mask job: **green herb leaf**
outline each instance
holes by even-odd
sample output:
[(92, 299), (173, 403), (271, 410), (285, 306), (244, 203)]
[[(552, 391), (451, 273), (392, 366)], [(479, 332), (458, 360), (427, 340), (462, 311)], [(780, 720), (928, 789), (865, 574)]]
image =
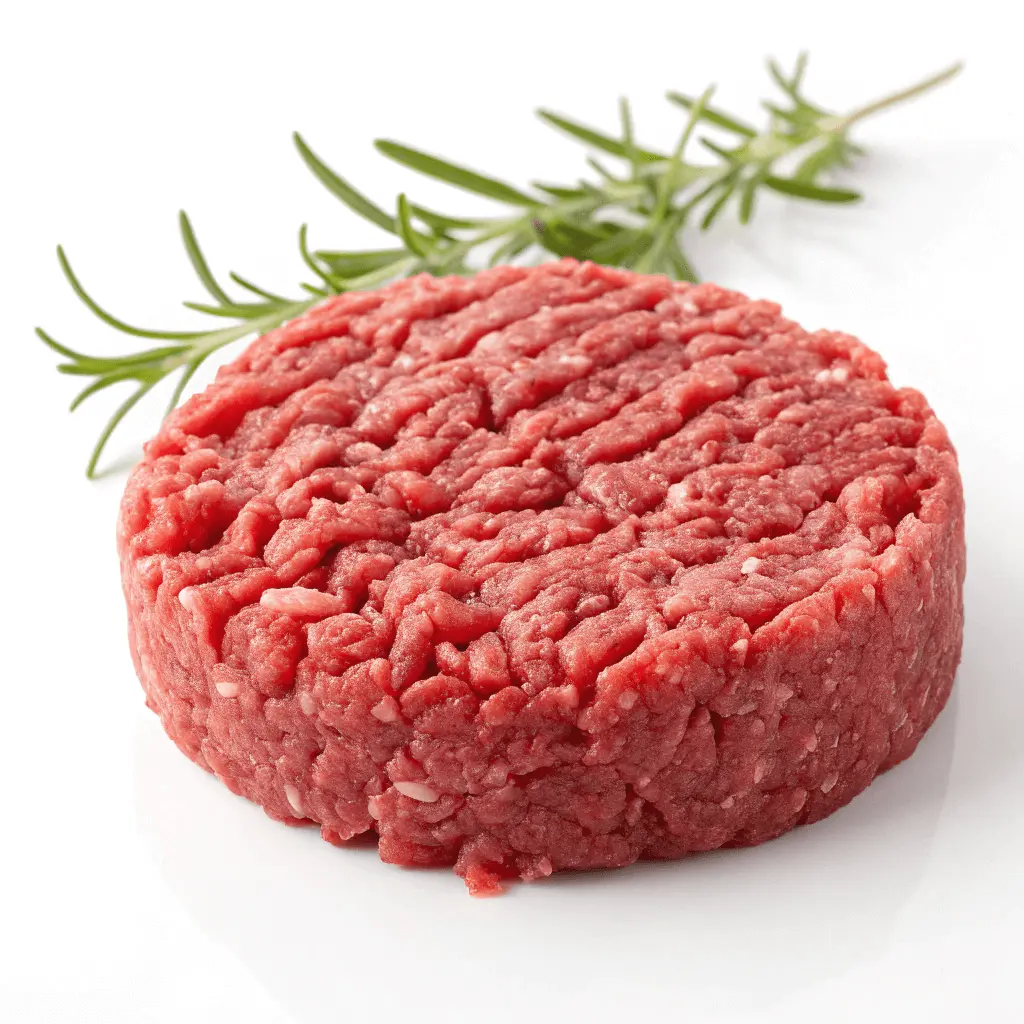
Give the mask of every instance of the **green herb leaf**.
[(259, 303), (232, 303), (224, 305), (212, 305), (204, 303), (186, 301), (182, 304), (187, 308), (212, 316), (217, 316), (230, 319), (251, 319), (269, 312), (273, 309), (275, 304), (267, 302)]
[(424, 224), (436, 232), (445, 233), (452, 230), (476, 228), (485, 222), (478, 219), (457, 218), (435, 212), (416, 204), (410, 203), (409, 207), (412, 214)]
[(809, 56), (806, 51), (801, 51), (798, 55), (794, 71), (791, 77), (790, 82), (794, 92), (799, 93), (806, 70), (808, 62)]
[(716, 220), (735, 191), (739, 180), (739, 170), (737, 169), (723, 179), (718, 188), (719, 195), (708, 209), (701, 223), (702, 230), (708, 230)]
[(620, 121), (624, 153), (632, 168), (635, 177), (641, 162), (635, 143), (632, 112), (628, 99), (621, 97), (619, 103)]
[(358, 277), (371, 272), (396, 265), (407, 257), (407, 249), (390, 249), (346, 252), (342, 251), (322, 250), (316, 252), (316, 256), (330, 267), (336, 276), (346, 279)]
[(578, 199), (586, 197), (590, 194), (589, 190), (581, 187), (575, 188), (542, 183), (538, 182), (532, 182), (532, 187), (556, 199), (563, 200), (567, 200)]
[(220, 304), (229, 305), (233, 302), (220, 286), (211, 271), (202, 253), (187, 214), (182, 209), (179, 213), (179, 225), (185, 247), (191, 263), (198, 277), (212, 297)]
[(512, 205), (535, 206), (537, 201), (509, 185), (496, 179), (485, 176), (442, 159), (389, 140), (378, 139), (375, 143), (376, 148), (387, 157), (422, 174), (447, 182), (468, 191)]
[(699, 140), (701, 145), (730, 164), (735, 165), (740, 162), (743, 151), (742, 147), (730, 150), (720, 146), (712, 140), (702, 136)]
[[(594, 129), (569, 119), (546, 109), (539, 109), (536, 115), (549, 124), (593, 147), (622, 158), (629, 159), (629, 154), (624, 143)], [(640, 162), (655, 162), (666, 159), (665, 155), (634, 146), (633, 152)]]
[(807, 155), (800, 163), (793, 174), (793, 178), (799, 181), (813, 183), (818, 175), (838, 164), (842, 164), (844, 157), (844, 148), (840, 139), (836, 138), (831, 139)]
[(208, 351), (199, 354), (185, 367), (170, 397), (165, 415), (169, 415), (178, 405), (186, 387), (204, 361), (211, 355), (213, 351)]
[(835, 188), (826, 188), (792, 178), (784, 178), (771, 175), (767, 175), (764, 179), (764, 184), (773, 191), (790, 196), (827, 203), (849, 203), (858, 201), (862, 198), (861, 194), (851, 190)]
[(91, 479), (95, 477), (96, 467), (106, 445), (114, 431), (127, 414), (156, 384), (157, 380), (149, 380), (141, 383), (137, 390), (122, 403), (115, 411), (102, 431), (92, 451), (86, 470), (86, 475)]
[[(705, 104), (700, 112), (700, 120), (704, 121), (747, 138), (754, 138), (758, 132), (752, 127), (720, 110)], [(687, 110), (692, 110), (698, 100), (676, 91), (670, 91), (667, 95), (668, 99)]]
[(501, 245), (496, 248), (488, 260), (488, 265), (491, 267), (510, 262), (535, 243), (532, 233), (524, 232), (518, 235), (514, 234)]
[(767, 167), (762, 167), (749, 176), (743, 185), (741, 192), (739, 214), (740, 223), (745, 225), (749, 223), (754, 211), (758, 187), (763, 183), (767, 172)]
[(304, 262), (324, 283), (329, 293), (336, 294), (342, 290), (342, 285), (328, 272), (323, 269), (308, 248), (307, 235), (307, 225), (303, 224), (299, 231), (299, 249)]
[(768, 58), (767, 65), (771, 76), (782, 91), (793, 98), (799, 100), (798, 94), (794, 85), (782, 70), (779, 64), (774, 59)]
[(268, 301), (279, 305), (288, 303), (288, 300), (272, 292), (257, 286), (245, 278), (231, 271), (228, 276), (239, 286), (256, 295), (262, 297)]
[(397, 230), (393, 219), (379, 207), (359, 192), (327, 166), (307, 145), (298, 132), (293, 135), (294, 142), (304, 162), (327, 189), (357, 214), (387, 231), (394, 234)]
[(100, 307), (84, 289), (71, 267), (62, 247), (58, 245), (57, 250), (58, 260), (65, 277), (80, 300), (100, 319), (115, 329), (134, 336), (156, 339), (177, 340), (190, 340), (198, 336), (196, 332), (179, 332), (155, 331), (131, 326), (110, 314)]
[(430, 251), (428, 242), (416, 232), (411, 222), (411, 215), (406, 195), (403, 193), (398, 196), (397, 203), (397, 220), (400, 235), (408, 250), (421, 257), (427, 257)]

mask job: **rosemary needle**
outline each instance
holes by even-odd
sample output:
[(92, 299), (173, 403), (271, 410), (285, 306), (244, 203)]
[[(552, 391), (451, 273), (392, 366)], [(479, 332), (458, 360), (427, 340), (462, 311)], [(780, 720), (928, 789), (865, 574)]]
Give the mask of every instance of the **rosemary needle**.
[[(666, 97), (688, 114), (678, 138), (667, 153), (638, 145), (629, 101), (619, 101), (619, 135), (611, 135), (548, 110), (537, 111), (542, 121), (589, 147), (624, 164), (621, 172), (611, 171), (591, 155), (586, 161), (597, 177), (566, 184), (535, 181), (528, 190), (388, 139), (375, 142), (378, 152), (410, 170), (502, 204), (507, 211), (495, 217), (473, 218), (445, 215), (413, 203), (403, 191), (389, 213), (323, 162), (298, 133), (293, 137), (301, 159), (322, 184), (349, 209), (393, 237), (385, 248), (357, 251), (309, 248), (305, 224), (299, 231), (299, 252), (315, 283), (301, 283), (302, 296), (291, 300), (231, 272), (230, 281), (246, 295), (235, 300), (212, 273), (186, 213), (178, 215), (182, 242), (197, 278), (212, 301), (184, 303), (191, 310), (220, 320), (219, 326), (203, 331), (153, 331), (127, 324), (103, 309), (83, 287), (60, 246), (57, 251), (60, 267), (71, 288), (94, 315), (119, 332), (164, 344), (122, 356), (96, 357), (76, 352), (37, 327), (38, 337), (63, 358), (58, 371), (90, 379), (71, 404), (73, 410), (92, 395), (126, 381), (136, 387), (117, 407), (97, 440), (86, 468), (92, 478), (107, 441), (126, 414), (164, 379), (179, 374), (168, 404), (173, 410), (199, 367), (219, 349), (235, 341), (274, 329), (329, 295), (375, 287), (412, 273), (465, 274), (480, 266), (553, 255), (567, 256), (694, 281), (698, 277), (680, 242), (683, 231), (692, 222), (707, 231), (733, 203), (740, 223), (749, 223), (762, 190), (810, 201), (843, 205), (860, 199), (858, 191), (828, 183), (830, 172), (849, 166), (862, 151), (847, 136), (860, 121), (946, 82), (962, 69), (958, 63), (916, 84), (839, 115), (807, 100), (803, 88), (808, 56), (801, 54), (789, 75), (771, 60), (767, 68), (782, 97), (763, 103), (769, 119), (761, 130), (712, 104), (712, 86), (696, 98), (672, 91)], [(717, 134), (696, 139), (706, 159), (687, 157), (699, 125)]]

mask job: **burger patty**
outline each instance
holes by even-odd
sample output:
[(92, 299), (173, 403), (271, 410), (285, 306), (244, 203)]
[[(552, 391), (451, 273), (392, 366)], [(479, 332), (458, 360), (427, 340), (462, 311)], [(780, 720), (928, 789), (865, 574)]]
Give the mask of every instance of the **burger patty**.
[(881, 357), (847, 334), (804, 331), (774, 305), (722, 289), (564, 260), (534, 268), (501, 267), (466, 278), (413, 277), (373, 292), (340, 294), (256, 342), (167, 420), (131, 477), (122, 503), (118, 537), (133, 656), (151, 708), (186, 755), (286, 824), (318, 823), (331, 843), (375, 830), (382, 860), (403, 865), (454, 865), (474, 893), (496, 892), (505, 877), (539, 878), (556, 870), (607, 867), (762, 841), (833, 812), (911, 752), (948, 697), (962, 645), (963, 493), (949, 436), (918, 392), (891, 386)]

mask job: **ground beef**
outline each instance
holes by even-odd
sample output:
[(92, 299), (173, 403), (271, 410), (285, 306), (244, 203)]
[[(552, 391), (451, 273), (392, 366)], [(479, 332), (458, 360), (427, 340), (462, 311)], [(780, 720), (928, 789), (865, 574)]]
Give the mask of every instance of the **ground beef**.
[(501, 267), (466, 278), (414, 277), (374, 292), (338, 295), (255, 343), (167, 421), (126, 486), (118, 534), (133, 656), (150, 705), (184, 753), (284, 823), (317, 823), (331, 843), (375, 831), (383, 860), (400, 865), (454, 865), (474, 893), (495, 892), (501, 881), (760, 842), (831, 813), (912, 751), (947, 699), (962, 645), (963, 493), (947, 433), (917, 391), (892, 387), (880, 357), (847, 334), (804, 331), (772, 305), (706, 283), (695, 286), (566, 260), (532, 269)]

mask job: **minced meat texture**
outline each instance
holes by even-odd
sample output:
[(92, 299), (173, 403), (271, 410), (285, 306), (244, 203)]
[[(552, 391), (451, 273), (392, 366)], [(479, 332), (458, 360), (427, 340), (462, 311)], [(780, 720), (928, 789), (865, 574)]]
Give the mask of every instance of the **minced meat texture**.
[(847, 334), (805, 331), (767, 303), (710, 284), (692, 285), (567, 260), (534, 268), (501, 267), (466, 278), (415, 277), (369, 293), (340, 294), (258, 341), (168, 419), (127, 484), (118, 534), (134, 659), (150, 705), (185, 754), (288, 824), (316, 822), (332, 843), (376, 830), (382, 859), (404, 865), (454, 864), (475, 893), (495, 892), (504, 877), (539, 878), (555, 870), (603, 867), (761, 841), (832, 812), (911, 751), (948, 698), (962, 634), (963, 502), (955, 456), (945, 431), (917, 391), (893, 388), (878, 355)]

